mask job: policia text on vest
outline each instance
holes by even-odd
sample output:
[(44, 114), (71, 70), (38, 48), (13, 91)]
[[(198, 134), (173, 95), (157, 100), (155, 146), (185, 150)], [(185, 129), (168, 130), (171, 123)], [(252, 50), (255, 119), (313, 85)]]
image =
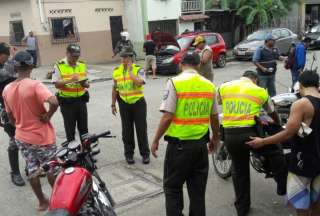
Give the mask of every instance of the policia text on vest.
[[(168, 142), (164, 164), (164, 190), (166, 202), (166, 216), (173, 216), (182, 215), (183, 207), (183, 184), (186, 183), (190, 200), (189, 216), (205, 216), (205, 196), (209, 165), (208, 160), (208, 150), (207, 143), (209, 143), (209, 151), (213, 150), (215, 143), (218, 143), (219, 137), (218, 133), (219, 129), (218, 115), (214, 108), (216, 104), (215, 97), (216, 92), (215, 87), (210, 81), (199, 75), (195, 68), (183, 66), (184, 72), (168, 81), (167, 90), (169, 96), (165, 95), (160, 110), (164, 113), (152, 145), (152, 151), (155, 156), (158, 148), (160, 138), (165, 134), (165, 141)], [(210, 142), (209, 131), (209, 126), (210, 122), (213, 130), (212, 142)], [(175, 106), (170, 105), (175, 100)]]
[[(287, 176), (285, 161), (282, 151), (275, 146), (275, 149), (261, 149), (258, 151), (251, 150), (246, 143), (252, 137), (257, 136), (258, 128), (256, 124), (255, 117), (259, 117), (262, 107), (270, 106), (268, 101), (269, 97), (266, 90), (256, 85), (258, 78), (257, 72), (247, 71), (241, 79), (222, 84), (219, 89), (220, 97), (222, 104), (223, 118), (222, 123), (224, 130), (224, 141), (232, 160), (232, 176), (236, 198), (235, 205), (238, 216), (247, 216), (250, 209), (251, 202), (250, 197), (250, 168), (249, 163), (250, 155), (250, 151), (264, 158), (268, 163), (268, 167), (272, 172), (280, 190), (280, 195), (282, 189), (285, 184)], [(269, 114), (273, 116), (274, 108), (267, 107)]]

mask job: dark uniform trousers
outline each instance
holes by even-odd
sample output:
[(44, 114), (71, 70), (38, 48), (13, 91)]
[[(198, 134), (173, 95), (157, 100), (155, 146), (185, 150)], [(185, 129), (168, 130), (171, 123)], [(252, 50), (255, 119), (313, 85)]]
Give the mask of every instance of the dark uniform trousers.
[(183, 184), (186, 183), (190, 201), (189, 212), (190, 216), (206, 216), (205, 201), (205, 196), (208, 174), (208, 158), (207, 141), (183, 141), (183, 143), (176, 141), (166, 139), (168, 142), (165, 159), (164, 168), (164, 190), (166, 202), (166, 216), (179, 216), (183, 215), (182, 213), (184, 205), (183, 196)]
[(80, 138), (81, 140), (81, 136), (88, 133), (88, 120), (87, 107), (86, 102), (80, 98), (78, 99), (61, 103), (60, 105), (60, 109), (63, 117), (65, 129), (66, 134), (68, 143), (69, 142), (75, 140), (75, 128), (77, 127), (79, 132)]
[[(263, 155), (269, 151), (269, 149), (264, 147), (260, 149), (256, 150), (250, 149), (246, 142), (250, 140), (250, 137), (256, 137), (257, 135), (256, 129), (254, 127), (250, 128), (241, 128), (225, 129), (225, 143), (229, 152), (231, 156), (232, 162), (232, 176), (236, 198), (235, 202), (235, 206), (237, 211), (238, 216), (244, 216), (248, 215), (250, 208), (251, 203), (250, 194), (250, 151), (253, 151), (258, 154)], [(270, 155), (269, 162), (270, 160), (269, 168), (275, 175), (274, 179), (278, 183), (278, 187), (286, 187), (287, 169), (285, 160), (284, 156), (280, 153), (281, 154)], [(276, 148), (278, 146), (272, 146)]]
[(134, 128), (135, 126), (140, 155), (143, 156), (150, 156), (150, 151), (148, 142), (147, 129), (147, 107), (145, 99), (143, 97), (134, 104), (126, 104), (119, 96), (118, 101), (119, 107), (122, 124), (122, 137), (124, 145), (125, 153), (125, 157), (133, 157), (135, 148)]

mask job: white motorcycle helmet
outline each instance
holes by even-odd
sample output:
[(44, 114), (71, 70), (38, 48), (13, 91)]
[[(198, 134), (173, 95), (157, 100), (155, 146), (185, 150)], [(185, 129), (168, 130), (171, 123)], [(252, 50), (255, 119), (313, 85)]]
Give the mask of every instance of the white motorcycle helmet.
[(125, 32), (122, 32), (120, 33), (121, 37), (125, 39), (127, 42), (129, 40), (130, 36), (130, 34), (129, 33), (124, 31)]

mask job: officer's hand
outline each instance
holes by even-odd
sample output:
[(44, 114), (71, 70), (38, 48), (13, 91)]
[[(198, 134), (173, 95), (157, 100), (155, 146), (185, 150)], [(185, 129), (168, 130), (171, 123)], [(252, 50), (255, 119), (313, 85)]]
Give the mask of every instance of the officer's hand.
[(250, 139), (252, 140), (245, 143), (255, 149), (260, 148), (264, 146), (264, 143), (263, 138), (257, 137), (250, 137)]
[(208, 145), (208, 153), (211, 154), (215, 152), (218, 148), (220, 141), (219, 139), (211, 139)]
[(152, 154), (156, 159), (157, 157), (157, 152), (159, 144), (159, 141), (153, 141), (152, 145), (151, 146), (151, 150)]
[(71, 82), (75, 82), (79, 81), (79, 75), (78, 74), (74, 74), (74, 76), (73, 74), (70, 80)]
[(113, 105), (111, 106), (112, 110), (112, 113), (115, 117), (117, 113), (117, 109), (115, 105)]

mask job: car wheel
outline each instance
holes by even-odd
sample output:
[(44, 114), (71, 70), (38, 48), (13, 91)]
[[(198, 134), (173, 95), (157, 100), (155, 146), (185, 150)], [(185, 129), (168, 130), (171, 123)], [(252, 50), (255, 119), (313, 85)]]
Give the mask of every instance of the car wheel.
[(226, 66), (226, 55), (224, 54), (220, 54), (216, 63), (216, 65), (220, 68), (222, 68)]

